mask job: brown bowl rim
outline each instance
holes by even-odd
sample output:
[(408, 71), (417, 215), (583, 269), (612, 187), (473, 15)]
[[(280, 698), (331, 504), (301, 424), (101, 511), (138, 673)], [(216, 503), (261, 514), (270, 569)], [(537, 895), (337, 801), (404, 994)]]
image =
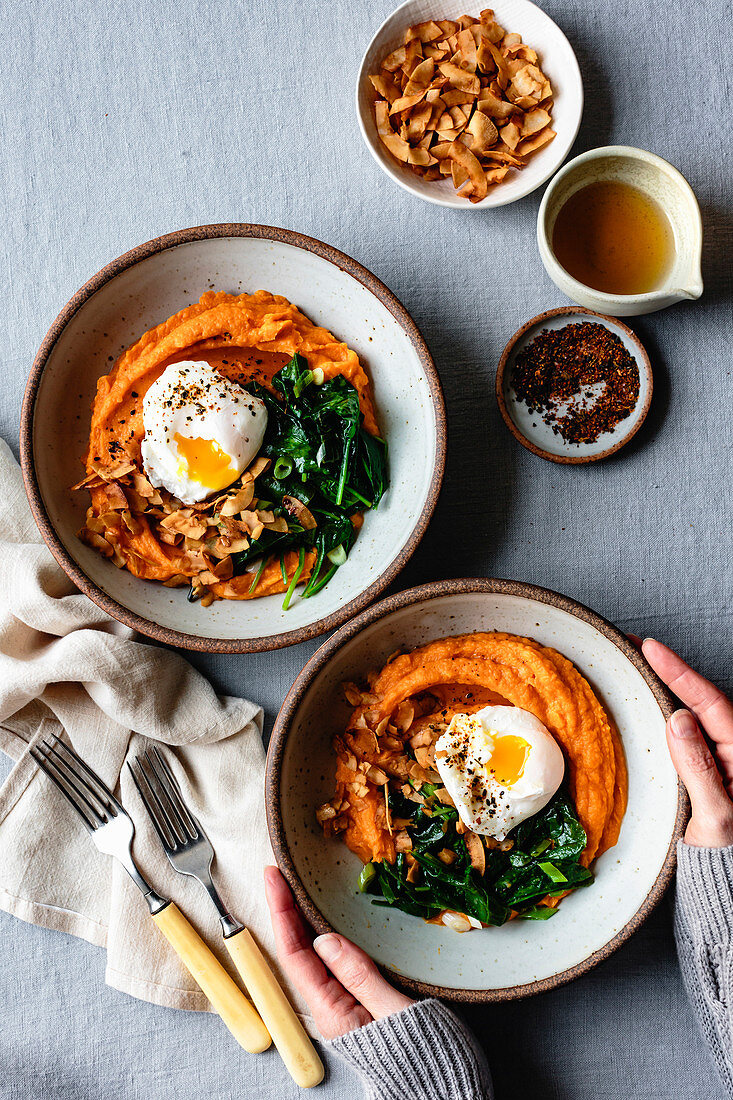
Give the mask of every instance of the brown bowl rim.
[[(137, 246), (105, 265), (72, 296), (50, 327), (34, 359), (26, 387), (21, 411), (20, 434), (20, 460), (26, 492), (39, 531), (57, 562), (78, 588), (112, 617), (159, 642), (191, 650), (221, 653), (248, 653), (274, 650), (306, 641), (335, 628), (369, 605), (399, 575), (425, 533), (437, 503), (445, 469), (447, 426), (444, 398), (440, 379), (430, 351), (412, 316), (388, 287), (358, 261), (332, 246), (297, 231), (253, 223), (219, 223), (192, 227), (162, 235)], [(365, 590), (334, 612), (308, 625), (272, 636), (250, 639), (227, 639), (209, 638), (164, 627), (129, 610), (95, 584), (74, 560), (60, 541), (44, 504), (35, 469), (33, 450), (33, 423), (36, 399), (47, 360), (67, 323), (98, 290), (122, 272), (157, 253), (199, 240), (238, 237), (272, 240), (288, 244), (321, 257), (355, 279), (384, 304), (406, 334), (418, 356), (428, 382), (435, 420), (436, 460), (427, 498), (407, 543), (389, 565)]]
[[(497, 368), (495, 384), (496, 399), (504, 422), (517, 441), (528, 450), (539, 457), (559, 464), (572, 465), (586, 464), (602, 460), (617, 452), (633, 438), (644, 423), (651, 405), (653, 389), (653, 373), (649, 356), (639, 337), (630, 327), (620, 319), (579, 306), (571, 307), (561, 307), (545, 311), (530, 319), (518, 329), (506, 344)], [(571, 316), (582, 313), (604, 323), (609, 323), (622, 329), (637, 349), (639, 369), (645, 373), (648, 383), (647, 396), (638, 419), (629, 431), (619, 437), (613, 445), (594, 455), (555, 455), (536, 445), (522, 433), (510, 415), (505, 401), (503, 384), (507, 365), (516, 344), (528, 330), (550, 318), (563, 315)]]
[[(277, 864), (287, 880), (303, 913), (318, 935), (335, 931), (312, 901), (296, 869), (287, 845), (280, 799), (280, 783), (284, 754), (293, 717), (313, 680), (343, 643), (357, 635), (365, 627), (400, 609), (423, 600), (468, 593), (496, 593), (520, 596), (561, 609), (594, 627), (626, 656), (640, 673), (652, 692), (666, 721), (676, 708), (674, 697), (657, 676), (634, 643), (608, 620), (572, 598), (530, 583), (500, 578), (467, 578), (427, 583), (388, 597), (371, 606), (325, 641), (300, 672), (284, 701), (275, 722), (267, 754), (265, 784), (265, 797), (268, 832)], [(393, 980), (413, 993), (467, 1003), (494, 1003), (512, 1000), (549, 991), (580, 977), (608, 958), (638, 930), (659, 902), (670, 884), (676, 869), (676, 846), (682, 835), (689, 816), (689, 801), (684, 786), (678, 780), (678, 805), (672, 837), (662, 866), (646, 897), (635, 914), (605, 945), (574, 966), (547, 978), (499, 989), (452, 989), (409, 978), (384, 967), (384, 972)]]

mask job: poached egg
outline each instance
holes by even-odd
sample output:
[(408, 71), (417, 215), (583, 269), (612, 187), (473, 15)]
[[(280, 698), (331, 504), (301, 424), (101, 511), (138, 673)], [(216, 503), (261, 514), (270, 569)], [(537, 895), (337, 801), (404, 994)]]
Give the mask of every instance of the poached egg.
[(444, 785), (452, 798), (461, 820), (472, 832), (503, 840), (514, 827), (544, 808), (558, 789), (563, 779), (565, 763), (561, 749), (543, 723), (533, 713), (511, 706), (489, 706), (472, 714), (461, 713), (454, 715), (448, 728), (437, 741), (435, 753), (436, 765)]
[(267, 424), (267, 409), (262, 401), (203, 361), (184, 361), (168, 366), (148, 390), (143, 401), (143, 423), (145, 434), (141, 444), (142, 461), (147, 477), (153, 486), (165, 488), (184, 504), (195, 504), (226, 488), (236, 480), (255, 458), (262, 444)]

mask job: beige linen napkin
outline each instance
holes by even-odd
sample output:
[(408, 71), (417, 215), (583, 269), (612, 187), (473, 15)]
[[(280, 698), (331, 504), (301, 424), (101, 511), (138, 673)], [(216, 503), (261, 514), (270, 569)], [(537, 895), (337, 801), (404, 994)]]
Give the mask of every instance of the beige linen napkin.
[[(274, 953), (263, 888), (263, 867), (272, 860), (263, 809), (262, 709), (247, 700), (216, 696), (210, 684), (179, 655), (135, 640), (134, 632), (111, 619), (73, 587), (40, 539), (25, 496), (20, 471), (5, 441), (0, 440), (0, 748), (17, 762), (0, 791), (0, 908), (24, 920), (75, 935), (107, 949), (106, 982), (119, 990), (163, 1006), (204, 1010), (210, 1005), (152, 921), (141, 893), (116, 861), (98, 853), (79, 818), (29, 755), (27, 747), (51, 732), (62, 734), (116, 793), (135, 821), (134, 856), (156, 890), (175, 901), (229, 970), (234, 973), (213, 907), (200, 884), (173, 872), (150, 825), (125, 762), (152, 741), (172, 747), (165, 752), (187, 800), (210, 837), (215, 850), (214, 877), (230, 910), (249, 927), (272, 963)], [(287, 989), (297, 1009), (304, 1009)]]

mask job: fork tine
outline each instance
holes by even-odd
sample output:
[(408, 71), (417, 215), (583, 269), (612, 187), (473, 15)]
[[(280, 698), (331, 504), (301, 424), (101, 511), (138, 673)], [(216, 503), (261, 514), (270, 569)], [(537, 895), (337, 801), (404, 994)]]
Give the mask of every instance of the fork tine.
[(106, 801), (98, 796), (95, 790), (76, 766), (74, 754), (69, 753), (69, 760), (58, 751), (58, 746), (62, 743), (58, 741), (54, 743), (44, 742), (42, 748), (56, 768), (85, 800), (92, 808), (100, 823), (105, 823), (116, 815), (116, 810), (108, 805)]
[[(73, 786), (51, 758), (44, 755), (37, 745), (30, 748), (30, 754), (40, 767), (81, 817), (84, 824), (89, 832), (93, 832), (103, 823), (92, 806), (80, 792)], [(44, 744), (44, 748), (49, 748)]]
[(191, 838), (195, 839), (204, 832), (198, 821), (189, 810), (182, 798), (178, 784), (165, 759), (155, 746), (152, 751), (154, 759), (153, 763), (157, 762), (160, 767), (156, 767), (156, 774), (176, 809)]
[(178, 845), (178, 838), (173, 830), (157, 795), (143, 766), (142, 760), (139, 756), (134, 762), (128, 762), (128, 766), (135, 784), (165, 851), (175, 851)]
[(186, 844), (189, 839), (189, 835), (166, 786), (158, 772), (150, 753), (146, 750), (142, 757), (138, 757), (138, 761), (145, 775), (149, 787), (154, 797), (159, 810), (163, 815), (171, 833), (176, 839), (174, 847)]
[(60, 756), (59, 750), (63, 750), (63, 755), (66, 763), (89, 788), (98, 800), (111, 815), (124, 811), (121, 805), (101, 779), (71, 747), (67, 745), (54, 733), (51, 737), (51, 747)]

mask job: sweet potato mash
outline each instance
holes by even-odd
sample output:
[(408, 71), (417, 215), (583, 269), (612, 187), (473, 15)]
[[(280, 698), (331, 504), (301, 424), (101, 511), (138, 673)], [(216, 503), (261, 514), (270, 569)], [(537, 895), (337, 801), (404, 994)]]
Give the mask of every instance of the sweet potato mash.
[[(594, 859), (617, 842), (627, 796), (627, 772), (618, 732), (587, 681), (563, 655), (532, 640), (504, 633), (473, 633), (436, 640), (409, 653), (394, 655), (379, 673), (370, 675), (366, 689), (346, 684), (347, 699), (355, 706), (344, 733), (336, 737), (336, 791), (333, 799), (319, 809), (318, 816), (327, 834), (339, 835), (364, 863), (392, 863), (402, 855), (408, 859), (406, 883), (419, 882), (427, 857), (417, 866), (411, 855), (412, 844), (408, 821), (398, 819), (414, 801), (429, 818), (453, 803), (435, 767), (435, 744), (456, 713), (473, 713), (489, 705), (518, 707), (536, 716), (560, 746), (566, 762), (565, 786), (583, 831), (576, 855), (580, 878)], [(477, 837), (458, 820), (455, 829), (464, 839), (472, 865), (482, 876), (493, 848), (510, 852), (513, 841), (498, 843), (490, 837)], [(549, 890), (541, 904), (556, 906), (564, 890)], [(545, 858), (551, 857), (554, 841), (544, 843)], [(402, 809), (399, 814), (394, 810), (397, 798)], [(560, 873), (554, 884), (566, 881)]]
[(260, 459), (235, 487), (236, 491), (188, 509), (149, 482), (142, 467), (140, 446), (143, 435), (143, 400), (149, 388), (170, 364), (188, 360), (203, 360), (230, 379), (245, 386), (255, 383), (273, 393), (272, 379), (297, 353), (323, 382), (343, 375), (356, 389), (365, 433), (378, 435), (369, 381), (356, 353), (322, 327), (318, 327), (283, 297), (259, 290), (252, 294), (209, 293), (144, 335), (117, 360), (109, 374), (99, 379), (92, 415), (88, 450), (85, 458), (87, 477), (78, 486), (89, 490), (92, 502), (81, 537), (117, 564), (139, 577), (171, 585), (186, 584), (194, 577), (207, 602), (214, 598), (245, 599), (287, 590), (297, 568), (300, 582), (308, 579), (317, 555), (311, 548), (301, 557), (291, 548), (266, 563), (253, 588), (251, 571), (232, 576), (231, 547), (251, 546), (264, 528), (276, 533), (287, 528), (287, 519), (265, 508), (258, 511), (253, 479), (264, 469)]

